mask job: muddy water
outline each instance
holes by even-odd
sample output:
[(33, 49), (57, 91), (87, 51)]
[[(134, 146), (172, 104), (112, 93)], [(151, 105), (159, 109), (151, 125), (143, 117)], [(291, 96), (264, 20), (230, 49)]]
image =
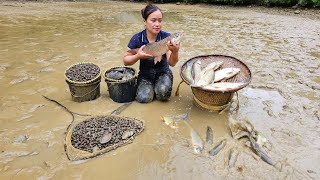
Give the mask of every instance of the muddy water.
[[(101, 97), (91, 102), (76, 103), (71, 100), (70, 92), (64, 79), (64, 72), (70, 65), (83, 61), (88, 61), (98, 64), (102, 71), (121, 64), (122, 55), (131, 36), (142, 29), (143, 25), (139, 12), (143, 4), (119, 2), (107, 2), (105, 3), (16, 3), (0, 3), (0, 84), (0, 113), (0, 179), (87, 179), (91, 178), (128, 179), (320, 179), (320, 173), (320, 103), (320, 21), (297, 16), (268, 14), (244, 8), (240, 9), (198, 5), (159, 5), (164, 11), (165, 23), (163, 29), (170, 32), (185, 31), (180, 50), (180, 61), (176, 67), (171, 68), (174, 74), (174, 91), (180, 81), (179, 69), (183, 62), (195, 56), (210, 54), (224, 54), (239, 58), (249, 66), (253, 75), (251, 85), (239, 91), (240, 105), (239, 112), (228, 112), (221, 114), (201, 110), (194, 105), (191, 89), (184, 84), (180, 88), (180, 97), (172, 96), (169, 102), (164, 103), (157, 101), (147, 104), (134, 103), (121, 113), (125, 116), (134, 117), (145, 121), (145, 129), (131, 144), (96, 158), (85, 161), (70, 162), (64, 151), (65, 130), (71, 121), (71, 116), (60, 107), (40, 96), (45, 95), (58, 101), (73, 111), (93, 115), (107, 115), (120, 105), (109, 99), (106, 83), (101, 82)], [(282, 164), (282, 172), (251, 155), (251, 151), (240, 143), (232, 140), (227, 125), (228, 119), (231, 115), (235, 119), (247, 118), (269, 141), (268, 153), (273, 160)], [(189, 129), (182, 123), (178, 123), (178, 129), (172, 129), (160, 121), (160, 116), (180, 114), (190, 111), (190, 123), (204, 139), (207, 125), (213, 128), (215, 144), (226, 137), (227, 145), (214, 159), (207, 156), (211, 146), (206, 146), (202, 155), (195, 155), (190, 144)], [(238, 145), (241, 151), (235, 168), (228, 170), (226, 163), (230, 148)], [(76, 115), (76, 123), (85, 119)]]

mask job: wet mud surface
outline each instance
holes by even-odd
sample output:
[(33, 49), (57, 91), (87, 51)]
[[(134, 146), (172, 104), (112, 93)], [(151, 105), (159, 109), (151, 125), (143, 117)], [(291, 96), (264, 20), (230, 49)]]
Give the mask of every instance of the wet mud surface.
[[(185, 31), (181, 40), (180, 61), (172, 70), (174, 75), (173, 90), (177, 88), (180, 81), (179, 71), (182, 63), (197, 55), (222, 54), (235, 57), (246, 63), (252, 73), (252, 80), (250, 85), (239, 91), (240, 109), (236, 111), (227, 111), (221, 114), (200, 109), (194, 105), (191, 89), (185, 84), (180, 85), (180, 97), (172, 96), (168, 102), (155, 101), (149, 104), (142, 104), (134, 102), (120, 114), (145, 121), (145, 130), (130, 144), (93, 159), (83, 161), (71, 162), (67, 159), (64, 149), (65, 131), (73, 118), (64, 109), (40, 96), (45, 95), (58, 101), (75, 112), (96, 116), (108, 115), (120, 105), (109, 98), (106, 82), (101, 81), (101, 96), (93, 101), (79, 103), (73, 102), (64, 75), (65, 70), (74, 64), (81, 62), (92, 62), (98, 65), (102, 72), (113, 67), (122, 65), (122, 56), (132, 35), (143, 28), (140, 11), (144, 4), (124, 2), (84, 3), (0, 3), (0, 87), (0, 179), (88, 179), (94, 177), (116, 179), (320, 179), (320, 87), (320, 19), (301, 14), (263, 11), (258, 8), (235, 8), (200, 5), (185, 5), (163, 4), (158, 6), (164, 10), (164, 21), (163, 30), (170, 32)], [(266, 153), (276, 162), (280, 162), (282, 166), (281, 170), (269, 165), (254, 155), (244, 142), (232, 140), (227, 120), (231, 117), (236, 120), (247, 118), (254, 126), (256, 130), (264, 134), (269, 143)], [(208, 125), (213, 129), (213, 145), (205, 144), (203, 154), (194, 154), (190, 134), (190, 128), (183, 123), (177, 121), (177, 128), (173, 129), (166, 125), (159, 117), (167, 115), (176, 115), (190, 112), (190, 124), (204, 141)], [(208, 151), (225, 138), (227, 145), (216, 155), (210, 158)], [(229, 151), (235, 147), (239, 152), (234, 167), (228, 168)], [(75, 121), (80, 122), (87, 118), (76, 116)], [(231, 110), (236, 107), (233, 103)], [(134, 67), (138, 69), (138, 63)]]

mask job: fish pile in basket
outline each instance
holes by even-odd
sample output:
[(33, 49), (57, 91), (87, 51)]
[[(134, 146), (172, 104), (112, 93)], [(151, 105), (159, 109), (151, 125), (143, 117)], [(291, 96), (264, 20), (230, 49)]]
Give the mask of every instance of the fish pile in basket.
[(186, 64), (186, 68), (182, 71), (182, 74), (191, 86), (191, 87), (195, 87), (200, 88), (205, 90), (218, 91), (225, 91), (233, 89), (238, 89), (243, 86), (245, 85), (245, 83), (239, 82), (224, 82), (227, 80), (233, 77), (239, 73), (240, 72), (240, 68), (225, 68), (221, 69), (220, 67), (223, 65), (224, 61), (216, 61), (209, 64), (205, 67), (202, 70), (201, 66), (201, 62), (202, 61), (199, 60), (195, 61), (191, 61)]

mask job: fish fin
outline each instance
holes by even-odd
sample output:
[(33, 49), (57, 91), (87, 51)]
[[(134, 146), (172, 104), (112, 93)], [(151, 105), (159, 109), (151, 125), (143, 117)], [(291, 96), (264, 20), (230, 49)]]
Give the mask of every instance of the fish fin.
[(161, 61), (162, 56), (158, 56), (154, 58), (154, 64), (156, 64), (156, 63)]

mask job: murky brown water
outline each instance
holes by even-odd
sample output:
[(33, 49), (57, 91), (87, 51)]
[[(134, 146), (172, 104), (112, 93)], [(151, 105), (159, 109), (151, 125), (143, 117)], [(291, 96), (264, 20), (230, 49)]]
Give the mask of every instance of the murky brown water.
[[(105, 3), (33, 3), (4, 5), (0, 3), (0, 84), (0, 113), (0, 179), (89, 179), (93, 177), (101, 179), (214, 179), (320, 179), (320, 90), (320, 21), (294, 16), (271, 15), (244, 8), (240, 9), (198, 5), (158, 5), (164, 10), (165, 16), (164, 30), (171, 32), (184, 30), (185, 34), (181, 44), (180, 63), (173, 68), (175, 89), (180, 81), (179, 69), (183, 62), (197, 55), (216, 54), (224, 54), (239, 58), (249, 66), (253, 75), (252, 84), (239, 92), (241, 108), (238, 112), (220, 114), (201, 110), (193, 105), (192, 93), (190, 88), (184, 84), (180, 88), (180, 97), (173, 97), (166, 103), (155, 101), (149, 104), (140, 104), (135, 102), (124, 111), (122, 115), (144, 120), (146, 128), (131, 144), (94, 159), (70, 163), (64, 151), (65, 130), (71, 121), (71, 116), (55, 104), (44, 99), (41, 95), (45, 95), (58, 101), (68, 107), (72, 111), (95, 115), (107, 115), (120, 105), (109, 99), (106, 83), (101, 81), (101, 97), (91, 102), (78, 103), (71, 101), (70, 93), (64, 78), (64, 72), (70, 65), (83, 61), (89, 61), (99, 65), (103, 71), (114, 66), (122, 65), (122, 55), (131, 36), (143, 28), (139, 12), (143, 4), (119, 2), (107, 2)], [(229, 116), (239, 119), (247, 117), (254, 125), (258, 131), (262, 132), (273, 145), (268, 153), (273, 160), (282, 162), (283, 170), (279, 171), (249, 154), (250, 150), (243, 147), (235, 168), (228, 170), (226, 162), (230, 148), (236, 145), (231, 139), (227, 126), (227, 120)], [(214, 133), (214, 145), (224, 138), (229, 140), (223, 151), (213, 158), (208, 157), (207, 151), (211, 148), (207, 146), (202, 155), (195, 155), (190, 144), (189, 129), (183, 124), (178, 124), (179, 129), (172, 129), (160, 122), (160, 116), (184, 113), (190, 111), (190, 123), (204, 139), (207, 125), (212, 126)], [(79, 122), (85, 118), (77, 117), (75, 121)], [(23, 141), (23, 136), (28, 136), (27, 140)]]

